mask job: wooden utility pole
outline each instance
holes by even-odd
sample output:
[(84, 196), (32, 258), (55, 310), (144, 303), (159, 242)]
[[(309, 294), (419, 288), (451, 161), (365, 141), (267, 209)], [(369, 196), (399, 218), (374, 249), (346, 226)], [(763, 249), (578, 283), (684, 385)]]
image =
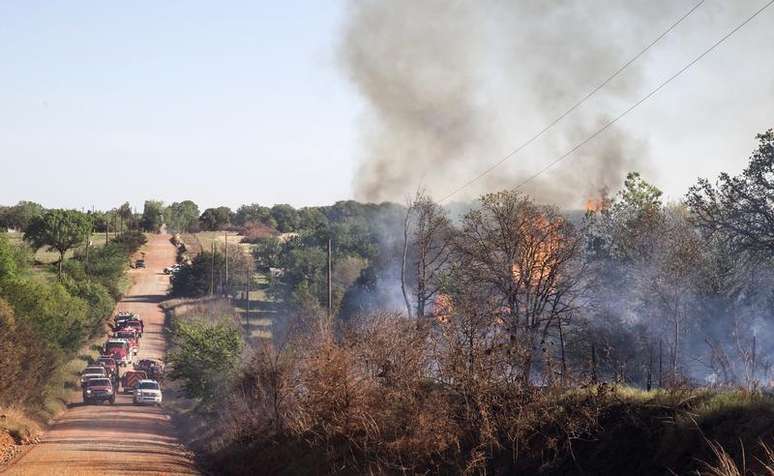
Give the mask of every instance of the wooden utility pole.
[(250, 280), (249, 276), (245, 284), (245, 305), (246, 309), (245, 316), (245, 322), (246, 334), (249, 339), (250, 333), (249, 321), (250, 313)]
[(214, 274), (215, 248), (215, 244), (213, 240), (211, 250), (211, 256), (210, 279), (210, 291), (209, 293), (211, 297), (214, 293)]
[(327, 249), (327, 307), (328, 319), (330, 320), (332, 316), (332, 241), (329, 237)]
[(110, 221), (109, 218), (106, 217), (105, 222), (106, 226), (105, 233), (105, 244), (106, 246), (109, 242), (109, 225)]
[(224, 235), (225, 246), (224, 247), (224, 257), (225, 255), (224, 264), (224, 270), (225, 268), (224, 277), (224, 285), (223, 289), (224, 295), (228, 296), (228, 232), (226, 231)]

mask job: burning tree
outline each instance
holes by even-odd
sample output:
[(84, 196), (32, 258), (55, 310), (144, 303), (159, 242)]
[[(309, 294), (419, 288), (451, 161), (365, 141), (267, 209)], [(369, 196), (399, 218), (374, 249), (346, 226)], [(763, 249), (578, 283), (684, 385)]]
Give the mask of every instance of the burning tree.
[(552, 325), (575, 309), (577, 293), (580, 288), (580, 235), (572, 224), (559, 215), (555, 209), (536, 205), (530, 199), (515, 192), (499, 192), (481, 197), (479, 208), (468, 213), (455, 240), (455, 251), (458, 263), (459, 286), (479, 290), (480, 299), (495, 302), (498, 306), (500, 324), (509, 337), (511, 354), (516, 360), (513, 364), (520, 369), (522, 382), (529, 385), (534, 352), (538, 343), (545, 338)]

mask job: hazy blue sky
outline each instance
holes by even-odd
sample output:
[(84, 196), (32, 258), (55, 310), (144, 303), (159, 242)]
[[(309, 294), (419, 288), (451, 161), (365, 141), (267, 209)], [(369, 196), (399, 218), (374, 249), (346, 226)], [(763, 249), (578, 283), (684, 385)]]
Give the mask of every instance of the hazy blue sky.
[(0, 204), (31, 198), (48, 206), (105, 207), (127, 200), (138, 206), (146, 196), (171, 201), (191, 198), (204, 205), (250, 202), (307, 204), (347, 198), (350, 192), (358, 101), (336, 66), (336, 45), (343, 6), (336, 2), (298, 1), (267, 2), (155, 1), (142, 2), (46, 1), (0, 1), (0, 176)]
[[(363, 153), (363, 126), (374, 113), (347, 77), (338, 56), (348, 5), (338, 1), (148, 1), (144, 2), (4, 0), (0, 2), (0, 205), (24, 199), (38, 201), (49, 207), (113, 207), (127, 200), (138, 207), (146, 197), (172, 202), (192, 198), (202, 207), (248, 203), (326, 204), (353, 196), (353, 176)], [(774, 7), (626, 120), (624, 126), (648, 149), (650, 176), (672, 197), (679, 197), (698, 175), (713, 176), (722, 169), (738, 173), (754, 145), (753, 134), (774, 125)], [(765, 0), (708, 0), (703, 9), (641, 62), (647, 72), (641, 88), (630, 95), (633, 100), (728, 30)], [(641, 25), (643, 46), (696, 0), (681, 0), (651, 24)], [(507, 122), (498, 125), (497, 137), (504, 150), (521, 142), (538, 124), (519, 129)], [(493, 90), (488, 92), (490, 103), (517, 111)], [(470, 168), (470, 174), (500, 157), (484, 157)], [(550, 161), (557, 153), (536, 157), (536, 164)]]

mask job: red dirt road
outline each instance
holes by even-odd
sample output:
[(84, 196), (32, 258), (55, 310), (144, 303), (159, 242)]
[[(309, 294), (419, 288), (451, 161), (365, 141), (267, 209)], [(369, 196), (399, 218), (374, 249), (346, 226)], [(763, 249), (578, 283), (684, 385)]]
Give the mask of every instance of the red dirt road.
[[(44, 435), (41, 442), (5, 471), (0, 471), (4, 475), (51, 475), (158, 474), (198, 474), (190, 456), (178, 439), (168, 413), (161, 409), (150, 406), (141, 407), (132, 405), (131, 395), (120, 395), (113, 406), (107, 404), (86, 406), (75, 402)], [(163, 333), (164, 316), (158, 305), (164, 298), (168, 284), (168, 277), (162, 273), (163, 268), (175, 262), (175, 249), (169, 241), (169, 235), (152, 235), (146, 249), (146, 268), (132, 271), (135, 282), (128, 295), (118, 306), (119, 310), (138, 312), (143, 319), (145, 327), (138, 358), (164, 358), (166, 344)]]

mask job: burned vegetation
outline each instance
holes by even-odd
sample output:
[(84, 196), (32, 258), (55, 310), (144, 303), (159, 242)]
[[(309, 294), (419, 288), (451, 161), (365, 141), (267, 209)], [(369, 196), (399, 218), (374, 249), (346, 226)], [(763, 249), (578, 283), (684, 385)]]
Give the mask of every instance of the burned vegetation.
[(760, 144), (747, 169), (738, 177), (721, 176), (716, 186), (702, 179), (680, 203), (664, 203), (660, 190), (631, 172), (618, 194), (590, 198), (587, 211), (564, 212), (512, 191), (486, 194), (458, 218), (421, 193), (415, 197), (389, 229), (374, 242), (378, 250), (355, 282), (335, 300), (333, 312), (325, 312), (325, 300), (288, 300), (273, 337), (249, 348), (241, 364), (205, 413), (212, 433), (202, 433), (208, 463), (230, 474), (278, 473), (283, 474), (490, 474), (765, 474), (772, 473), (774, 301), (774, 249), (770, 245), (774, 167), (774, 133), (758, 135)]

